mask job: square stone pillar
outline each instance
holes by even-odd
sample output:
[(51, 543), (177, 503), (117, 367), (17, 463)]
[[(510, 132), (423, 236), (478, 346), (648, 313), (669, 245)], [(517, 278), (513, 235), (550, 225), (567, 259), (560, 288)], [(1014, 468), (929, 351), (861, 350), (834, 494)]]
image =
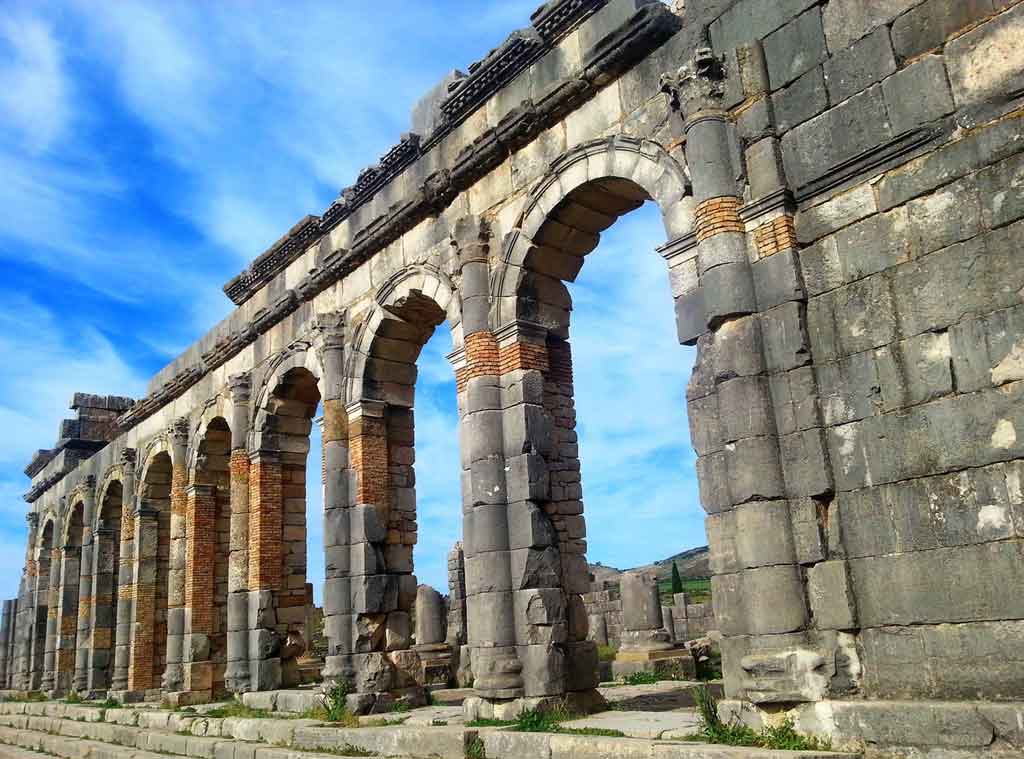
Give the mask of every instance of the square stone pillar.
[(91, 603), (88, 610), (91, 616), (87, 685), (85, 689), (90, 694), (98, 696), (111, 688), (114, 662), (114, 642), (117, 619), (118, 572), (120, 549), (120, 524), (115, 525), (101, 524), (94, 534), (93, 545), (94, 571), (92, 577)]
[(136, 449), (125, 449), (122, 453), (121, 463), (123, 479), (122, 484), (122, 499), (117, 568), (114, 601), (116, 605), (115, 618), (115, 632), (112, 675), (109, 687), (112, 691), (125, 692), (128, 688), (134, 595), (135, 518), (134, 507)]
[(213, 695), (213, 663), (210, 659), (210, 637), (214, 631), (215, 564), (216, 536), (216, 487), (204, 484), (193, 484), (186, 489), (186, 566), (184, 598), (186, 629), (183, 661), (184, 667), (184, 689), (191, 703), (210, 700)]
[(159, 537), (158, 510), (141, 502), (135, 513), (134, 536), (135, 553), (134, 568), (134, 581), (132, 589), (133, 603), (131, 622), (131, 642), (127, 689), (129, 693), (123, 695), (124, 701), (141, 700), (146, 691), (159, 686), (158, 673), (154, 670), (157, 583), (158, 545)]
[[(77, 620), (74, 647), (74, 677), (71, 689), (76, 693), (83, 694), (88, 690), (89, 661), (91, 646), (91, 631), (92, 617), (95, 605), (93, 594), (93, 575), (95, 567), (95, 543), (92, 530), (86, 526), (83, 539), (77, 610)], [(91, 509), (86, 512), (91, 514)]]
[(58, 621), (59, 592), (61, 575), (62, 553), (60, 548), (52, 548), (49, 569), (49, 578), (46, 592), (47, 602), (45, 624), (45, 631), (43, 639), (43, 658), (42, 675), (39, 685), (39, 689), (45, 692), (53, 691), (56, 683), (56, 656)]
[(3, 600), (2, 615), (0, 619), (0, 689), (9, 688), (11, 658), (10, 653), (10, 644), (13, 634), (16, 600)]
[(277, 452), (257, 451), (250, 455), (249, 484), (249, 554), (248, 559), (250, 688), (257, 691), (278, 689), (281, 681), (280, 637), (277, 628), (276, 603), (282, 575), (283, 519), (282, 480), (282, 467)]
[(78, 611), (81, 575), (82, 546), (66, 545), (61, 550), (60, 586), (58, 590), (58, 600), (55, 651), (55, 677), (52, 690), (54, 695), (62, 695), (70, 691), (74, 678), (78, 621)]

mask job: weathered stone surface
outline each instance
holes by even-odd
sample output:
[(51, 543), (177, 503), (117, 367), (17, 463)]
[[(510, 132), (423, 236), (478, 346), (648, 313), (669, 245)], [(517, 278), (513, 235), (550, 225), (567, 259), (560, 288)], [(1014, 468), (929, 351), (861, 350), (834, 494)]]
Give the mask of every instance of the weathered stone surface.
[(993, 98), (1003, 97), (1024, 87), (1024, 66), (1015, 53), (1017, 43), (1024, 28), (1024, 9), (1015, 7), (950, 42), (945, 49), (949, 78), (957, 106), (974, 105)]
[(947, 78), (943, 58), (935, 55), (929, 55), (917, 61), (884, 81), (883, 86), (887, 108), (894, 134), (900, 134), (933, 121), (954, 111), (954, 105)]
[(786, 87), (773, 93), (772, 102), (776, 125), (780, 134), (788, 131), (825, 111), (828, 107), (828, 96), (821, 66), (815, 66)]
[(828, 54), (825, 45), (821, 14), (817, 8), (811, 8), (778, 30), (767, 36), (764, 41), (765, 55), (772, 88), (777, 89), (786, 85), (814, 66), (825, 60)]
[[(883, 26), (846, 49), (842, 49), (830, 58), (824, 65), (824, 77), (831, 104), (837, 104), (871, 85), (881, 81), (896, 71), (896, 64), (889, 36), (889, 29)], [(899, 134), (900, 129), (894, 129)]]

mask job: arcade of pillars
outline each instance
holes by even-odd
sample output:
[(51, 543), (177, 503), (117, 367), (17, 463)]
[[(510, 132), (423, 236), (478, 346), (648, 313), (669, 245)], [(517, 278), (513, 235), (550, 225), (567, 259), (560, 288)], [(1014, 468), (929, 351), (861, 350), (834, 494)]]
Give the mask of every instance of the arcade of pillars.
[[(615, 220), (650, 200), (661, 212), (677, 336), (698, 351), (685, 402), (710, 552), (715, 623), (721, 633), (725, 716), (760, 724), (785, 712), (803, 732), (900, 748), (909, 757), (942, 746), (979, 754), (1024, 746), (1024, 605), (1020, 600), (1024, 458), (1024, 293), (1021, 135), (1024, 58), (1005, 54), (1024, 29), (1024, 3), (720, 0), (550, 0), (486, 59), (438, 84), (413, 110), (411, 131), (318, 216), (307, 216), (224, 287), (235, 311), (157, 375), (142, 400), (77, 394), (53, 449), (39, 451), (28, 466), (28, 540), (18, 598), (4, 603), (0, 632), (0, 685), (15, 689), (188, 703), (306, 683), (313, 664), (327, 685), (345, 682), (355, 712), (416, 703), (446, 664), (439, 622), (414, 612), (438, 605), (417, 583), (411, 555), (417, 540), (416, 472), (415, 408), (416, 360), (435, 329), (450, 330), (458, 402), (463, 528), (465, 617), (455, 627), (459, 677), (474, 682), (466, 713), (489, 718), (567, 697), (579, 711), (594, 706), (598, 665), (582, 595), (590, 590), (573, 386), (569, 284)], [(311, 663), (308, 617), (307, 493), (323, 486), (325, 656)], [(665, 642), (654, 597), (643, 596), (624, 627), (632, 658), (653, 661)], [(307, 457), (319, 457), (322, 483), (306, 482)], [(313, 423), (322, 424), (322, 451), (309, 451)]]

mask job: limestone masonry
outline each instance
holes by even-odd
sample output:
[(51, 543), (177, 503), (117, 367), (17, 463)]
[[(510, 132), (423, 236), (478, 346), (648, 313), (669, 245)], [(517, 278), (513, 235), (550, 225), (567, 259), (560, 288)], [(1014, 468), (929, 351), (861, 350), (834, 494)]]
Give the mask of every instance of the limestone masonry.
[[(727, 716), (752, 722), (788, 710), (800, 730), (903, 755), (1012, 755), (1024, 747), (1024, 6), (1013, 0), (686, 0), (553, 0), (466, 74), (454, 71), (414, 108), (411, 131), (319, 216), (308, 216), (224, 287), (237, 309), (153, 379), (143, 400), (76, 394), (55, 448), (37, 453), (28, 468), (28, 537), (19, 598), (4, 602), (0, 634), (0, 685), (13, 689), (190, 703), (296, 685), (308, 668), (306, 503), (309, 432), (322, 405), (325, 556), (325, 681), (349, 683), (353, 709), (378, 712), (398, 700), (417, 704), (437, 678), (473, 683), (467, 713), (499, 715), (565, 698), (581, 709), (599, 700), (591, 591), (574, 404), (568, 290), (601, 232), (648, 200), (660, 207), (679, 341), (699, 348), (686, 402), (711, 550), (714, 609), (698, 615), (721, 631)], [(463, 547), (450, 561), (453, 613), (412, 574), (416, 522), (414, 392), (418, 351), (437, 327), (451, 328), (460, 417)], [(673, 641), (656, 597), (625, 598), (619, 651), (652, 659)]]

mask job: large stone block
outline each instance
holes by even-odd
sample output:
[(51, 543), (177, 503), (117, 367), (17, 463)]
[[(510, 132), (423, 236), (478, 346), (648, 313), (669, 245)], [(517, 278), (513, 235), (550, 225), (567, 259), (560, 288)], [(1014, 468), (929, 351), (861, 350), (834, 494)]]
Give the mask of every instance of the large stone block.
[(739, 568), (753, 568), (791, 563), (796, 559), (790, 528), (789, 506), (785, 500), (752, 502), (737, 507), (730, 515), (735, 515), (734, 536)]
[(744, 438), (774, 434), (775, 431), (767, 380), (763, 377), (738, 377), (719, 384), (718, 398), (719, 417), (724, 442), (729, 443)]
[(893, 22), (891, 35), (896, 54), (902, 59), (909, 59), (943, 45), (950, 36), (971, 23), (993, 13), (992, 0), (927, 0), (898, 18)]
[(851, 589), (846, 562), (842, 560), (822, 562), (807, 569), (808, 596), (815, 627), (822, 629), (851, 630), (857, 627), (856, 602)]
[(921, 2), (921, 0), (887, 0), (883, 3), (876, 0), (844, 0), (844, 2), (830, 3), (825, 7), (823, 16), (824, 28), (829, 50), (834, 51), (843, 50), (875, 29), (889, 23), (898, 16)]
[[(847, 48), (839, 50), (824, 64), (824, 75), (831, 102), (838, 103), (893, 74), (896, 70), (896, 63), (890, 41), (888, 28), (883, 26)], [(895, 129), (897, 133), (903, 130)]]
[(930, 54), (885, 80), (883, 87), (888, 111), (894, 134), (900, 134), (922, 126), (953, 112), (955, 108), (947, 79), (943, 57)]
[[(902, 334), (907, 336), (944, 329), (968, 316), (975, 316), (1020, 304), (1020, 291), (1024, 286), (1024, 267), (1020, 267), (1018, 252), (1024, 239), (1024, 225), (1017, 223), (966, 242), (955, 245), (898, 268), (892, 280), (894, 302), (889, 301), (899, 315)], [(961, 272), (968, 263), (971, 271), (971, 287), (959, 286)]]
[(718, 53), (734, 48), (743, 43), (763, 38), (815, 4), (812, 0), (741, 0), (733, 4), (710, 25), (710, 35), (713, 46)]
[(961, 392), (969, 392), (1024, 379), (1024, 320), (1024, 305), (994, 312), (980, 318), (963, 320), (949, 329), (951, 355), (958, 388)]
[(791, 498), (822, 495), (833, 491), (833, 484), (824, 432), (820, 429), (810, 429), (780, 437), (779, 441), (783, 473), (787, 494)]
[(828, 54), (826, 47), (820, 10), (816, 8), (811, 8), (764, 39), (764, 49), (772, 88), (777, 89), (784, 86), (827, 58)]
[(777, 442), (774, 436), (739, 440), (725, 448), (725, 453), (731, 503), (738, 504), (753, 500), (769, 500), (784, 497), (784, 490)]
[(758, 308), (763, 311), (785, 303), (804, 299), (806, 294), (804, 289), (797, 251), (792, 250), (780, 252), (756, 262), (751, 266), (754, 282), (755, 292)]
[(986, 544), (849, 560), (850, 578), (857, 604), (859, 623), (865, 627), (986, 621), (1024, 617), (1024, 601), (1005, 590), (1024, 581), (1024, 545), (1019, 539)]
[(945, 49), (947, 66), (955, 100), (958, 106), (974, 105), (993, 99), (1007, 99), (1024, 88), (1024, 62), (1017, 53), (1020, 38), (1024, 31), (1024, 8), (1016, 6), (950, 42)]
[(815, 66), (785, 88), (778, 90), (772, 95), (772, 99), (776, 128), (782, 134), (820, 114), (829, 107), (828, 96), (821, 66)]
[(786, 133), (782, 139), (783, 156), (787, 175), (797, 188), (804, 186), (846, 161), (889, 140), (893, 136), (886, 110), (881, 86), (875, 85)]
[[(789, 302), (760, 314), (764, 347), (765, 362), (768, 370), (772, 372), (791, 370), (811, 363), (811, 344), (808, 334), (808, 320), (812, 330), (818, 323), (814, 314), (807, 310), (803, 302)], [(821, 359), (815, 349), (815, 357)]]
[(992, 699), (1017, 698), (1024, 692), (1024, 671), (1021, 666), (1024, 637), (1024, 624), (1020, 621), (869, 628), (860, 633), (865, 658), (864, 687), (870, 697), (897, 699)]

